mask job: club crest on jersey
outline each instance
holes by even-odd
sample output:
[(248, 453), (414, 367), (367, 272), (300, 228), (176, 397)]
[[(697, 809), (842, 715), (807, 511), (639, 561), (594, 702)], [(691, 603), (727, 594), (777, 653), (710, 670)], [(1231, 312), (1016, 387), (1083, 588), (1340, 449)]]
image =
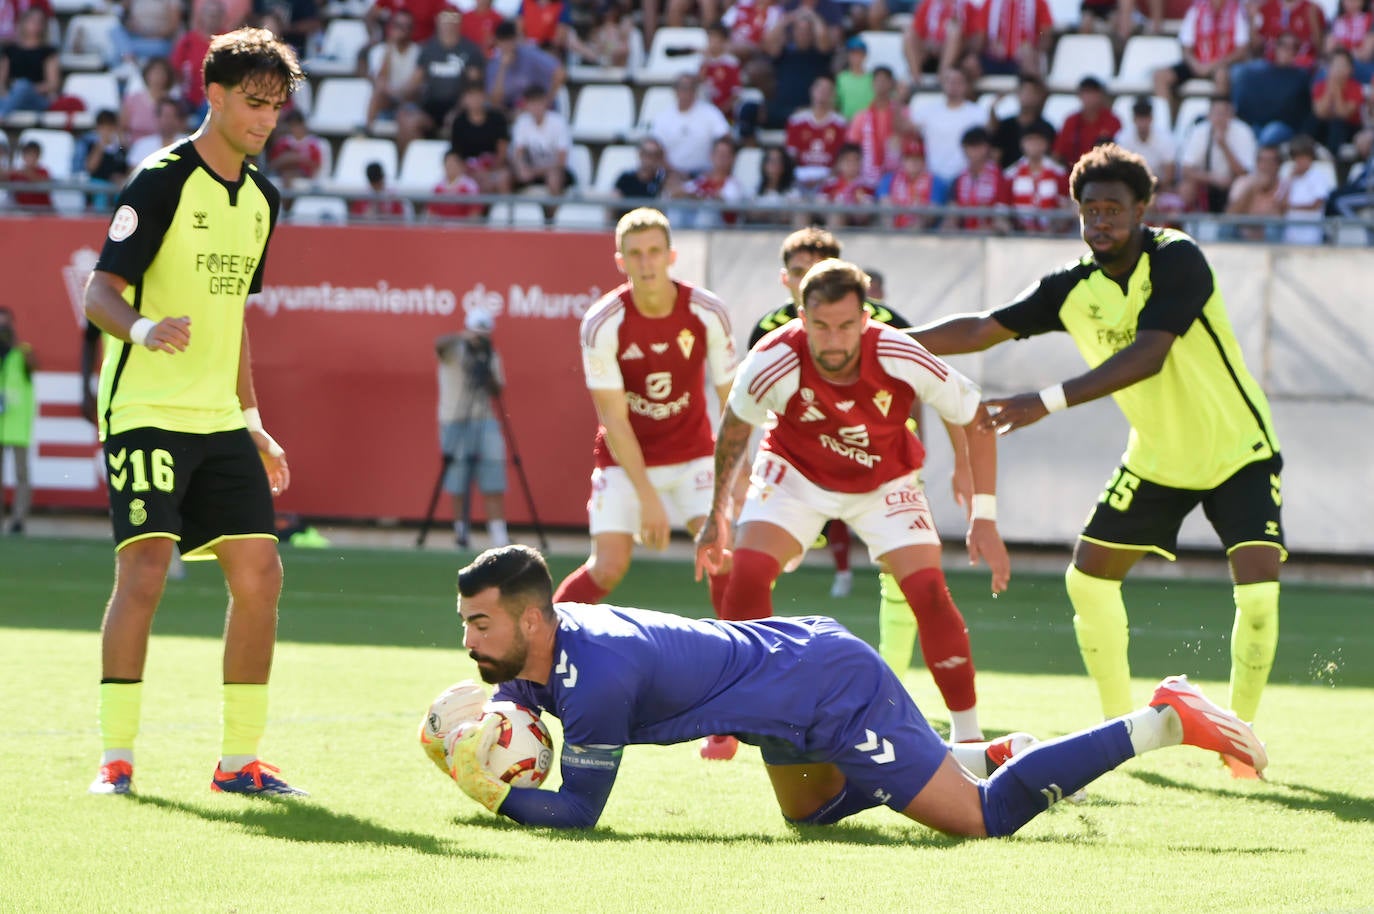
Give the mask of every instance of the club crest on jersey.
[(695, 337), (693, 333), (689, 330), (684, 328), (678, 335), (677, 342), (684, 358), (690, 358), (694, 347)]
[(145, 503), (142, 499), (135, 499), (130, 503), (129, 516), (129, 521), (131, 525), (136, 527), (144, 524), (147, 520), (147, 515)]
[(799, 389), (799, 394), (803, 402), (810, 403), (814, 400), (815, 396), (814, 391), (806, 386)]
[(651, 351), (656, 355), (661, 355), (668, 350), (668, 343), (659, 342), (659, 343), (650, 344)]
[(621, 354), (619, 358), (623, 361), (637, 359), (644, 359), (643, 351), (638, 347), (637, 343), (632, 342)]
[(888, 414), (893, 400), (892, 394), (886, 390), (880, 390), (873, 396), (873, 403), (885, 418)]
[(108, 236), (111, 241), (122, 242), (134, 234), (138, 225), (138, 216), (136, 211), (130, 206), (126, 204), (120, 206), (113, 215), (108, 231)]
[(836, 403), (837, 408), (843, 412), (847, 412), (853, 408), (856, 402), (852, 400), (846, 400), (844, 401), (840, 401)]
[(264, 233), (263, 216), (261, 212), (255, 213), (255, 222), (254, 235), (255, 241), (261, 241)]

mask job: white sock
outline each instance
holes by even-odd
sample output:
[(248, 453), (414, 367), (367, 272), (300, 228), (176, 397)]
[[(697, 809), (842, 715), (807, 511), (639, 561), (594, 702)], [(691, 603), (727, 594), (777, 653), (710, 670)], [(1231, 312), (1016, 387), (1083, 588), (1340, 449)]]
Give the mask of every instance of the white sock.
[(962, 711), (950, 711), (951, 727), (951, 742), (960, 742), (979, 741), (983, 740), (983, 733), (979, 724), (976, 708), (972, 708)]
[(491, 542), (492, 547), (500, 547), (509, 545), (510, 541), (506, 523), (504, 519), (493, 519), (488, 521), (487, 527)]
[(257, 755), (229, 755), (221, 758), (219, 767), (221, 771), (228, 773), (239, 771), (257, 759)]
[(132, 765), (133, 761), (133, 752), (132, 748), (122, 748), (120, 749), (107, 749), (102, 752), (101, 761), (102, 766), (117, 761), (123, 761)]
[(958, 743), (952, 742), (948, 744), (955, 761), (979, 778), (985, 778), (989, 776), (986, 752), (989, 744), (985, 742), (971, 743)]
[(1182, 728), (1181, 721), (1177, 713), (1171, 706), (1146, 707), (1120, 718), (1126, 725), (1136, 756), (1156, 749), (1182, 744)]

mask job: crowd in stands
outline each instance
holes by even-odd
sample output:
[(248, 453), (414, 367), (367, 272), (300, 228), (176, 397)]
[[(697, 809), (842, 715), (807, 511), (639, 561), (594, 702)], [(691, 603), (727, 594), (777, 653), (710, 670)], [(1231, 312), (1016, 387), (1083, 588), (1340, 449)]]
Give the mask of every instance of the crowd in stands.
[[(24, 113), (80, 112), (85, 101), (65, 93), (61, 59), (76, 43), (48, 0), (0, 0), (0, 161), (12, 185), (70, 175), (90, 183), (86, 204), (107, 207), (120, 183), (147, 155), (192, 131), (205, 113), (199, 68), (211, 35), (248, 23), (268, 28), (296, 46), (309, 70), (332, 18), (344, 12), (368, 37), (343, 69), (371, 86), (358, 133), (391, 140), (399, 159), (417, 141), (444, 142), (448, 154), (433, 156), (430, 194), (392, 187), (396, 166), (371, 161), (343, 181), (329, 171), (341, 138), (317, 135), (303, 107), (288, 108), (260, 164), (291, 191), (358, 187), (347, 208), (351, 218), (481, 219), (490, 201), (455, 202), (453, 197), (529, 193), (540, 198), (551, 221), (556, 198), (592, 195), (588, 173), (574, 171), (575, 131), (569, 104), (596, 67), (622, 81), (657, 29), (701, 26), (702, 43), (679, 50), (700, 61), (671, 78), (672, 100), (618, 142), (637, 141), (637, 163), (604, 185), (615, 198), (660, 200), (680, 225), (828, 223), (833, 226), (1008, 233), (1071, 232), (1068, 175), (1079, 156), (1099, 142), (1114, 141), (1144, 156), (1160, 179), (1155, 218), (1176, 221), (1201, 212), (1271, 219), (1234, 230), (1239, 238), (1321, 244), (1323, 214), (1354, 216), (1374, 201), (1374, 19), (1367, 0), (1342, 0), (1330, 14), (1311, 0), (1084, 0), (1075, 25), (1056, 24), (1047, 0), (919, 0), (913, 10), (885, 0), (668, 0), (660, 7), (621, 0), (529, 0), (496, 8), (491, 0), (464, 0), (464, 12), (442, 0), (375, 0), (365, 11), (311, 0), (119, 0), (110, 7), (119, 18), (99, 50), (121, 86), (118, 108), (100, 108), (75, 134), (70, 168), (57, 168), (24, 133)], [(1056, 40), (1074, 32), (1107, 35), (1117, 64), (1136, 35), (1177, 35), (1178, 61), (1153, 68), (1151, 90), (1116, 99), (1110, 72), (1078, 74), (1068, 86), (1054, 84)], [(48, 190), (9, 190), (8, 205), (37, 210), (53, 206)], [(869, 42), (882, 33), (900, 34), (898, 60), (871, 61)], [(1049, 111), (1053, 90), (1076, 90), (1076, 99)]]

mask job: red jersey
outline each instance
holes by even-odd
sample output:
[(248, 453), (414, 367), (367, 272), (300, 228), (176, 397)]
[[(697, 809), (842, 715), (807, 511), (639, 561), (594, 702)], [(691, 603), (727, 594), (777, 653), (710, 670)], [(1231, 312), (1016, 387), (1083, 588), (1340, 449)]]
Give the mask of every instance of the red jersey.
[(436, 20), (439, 13), (447, 9), (457, 9), (446, 0), (374, 0), (372, 7), (388, 14), (400, 10), (405, 10), (412, 15), (413, 21), (412, 40), (418, 44), (422, 44), (434, 34)]
[(703, 58), (699, 72), (699, 78), (708, 88), (709, 100), (729, 118), (733, 118), (735, 100), (742, 83), (740, 63), (736, 57), (728, 53), (716, 58)]
[(767, 4), (754, 0), (739, 0), (726, 10), (721, 20), (722, 24), (730, 30), (730, 42), (757, 46), (761, 44), (766, 33), (782, 15), (781, 6), (771, 3)]
[(845, 493), (866, 493), (923, 466), (924, 448), (905, 423), (916, 400), (930, 404), (944, 419), (962, 426), (973, 420), (981, 393), (975, 385), (905, 334), (870, 320), (861, 336), (858, 380), (841, 386), (822, 378), (809, 351), (802, 321), (792, 321), (764, 337), (749, 353), (730, 392), (729, 409), (743, 421), (759, 426), (774, 417), (759, 447), (776, 454), (822, 489)]
[[(714, 454), (712, 423), (706, 407), (705, 382), (717, 386), (729, 383), (737, 365), (730, 320), (722, 302), (712, 293), (675, 280), (677, 294), (672, 313), (662, 318), (647, 318), (635, 307), (628, 282), (607, 294), (587, 311), (581, 322), (581, 344), (586, 384), (590, 390), (622, 390), (625, 394), (631, 426), (647, 466), (673, 465)], [(600, 468), (617, 465), (606, 442), (604, 426), (598, 428), (594, 447), (595, 465)]]
[[(1218, 9), (1211, 0), (1197, 0), (1187, 12), (1180, 38), (1185, 48), (1189, 47), (1188, 38), (1192, 40), (1192, 54), (1201, 64), (1210, 64), (1231, 55), (1238, 47), (1238, 31), (1248, 28), (1244, 20), (1244, 6), (1237, 0), (1225, 0)], [(1243, 37), (1248, 39), (1248, 31)]]
[[(933, 176), (929, 171), (923, 171), (913, 179), (904, 172), (897, 172), (890, 185), (888, 199), (893, 207), (929, 206), (932, 202)], [(893, 224), (895, 228), (907, 228), (917, 224), (919, 216), (910, 213), (894, 215)]]
[(541, 3), (536, 0), (523, 0), (520, 15), (524, 37), (540, 46), (548, 46), (554, 42), (558, 24), (563, 10), (563, 3), (559, 0)]
[(470, 40), (489, 54), (494, 44), (494, 29), (502, 20), (501, 14), (493, 9), (483, 10), (476, 9), (462, 14), (460, 29), (461, 36)]
[[(14, 204), (22, 207), (37, 208), (51, 208), (53, 204), (50, 193), (45, 190), (40, 191), (30, 190), (15, 190), (10, 193)], [(31, 171), (26, 171), (22, 169), (11, 171), (9, 175), (9, 181), (14, 183), (37, 182), (47, 182), (52, 180), (50, 172), (40, 164)]]
[(1037, 44), (1041, 35), (1052, 28), (1053, 20), (1046, 0), (986, 0), (980, 9), (972, 6), (968, 30), (983, 33), (986, 37), (985, 54), (994, 59), (1008, 61), (1015, 59), (1023, 46)]
[(323, 140), (311, 134), (299, 139), (288, 133), (284, 133), (273, 145), (268, 158), (269, 165), (273, 165), (273, 161), (283, 154), (292, 152), (301, 154), (305, 163), (301, 167), (301, 177), (314, 178), (323, 164)]
[(1259, 7), (1257, 15), (1257, 34), (1264, 39), (1264, 57), (1273, 60), (1276, 41), (1280, 35), (1291, 34), (1298, 38), (1299, 43), (1296, 64), (1307, 67), (1313, 63), (1316, 52), (1316, 44), (1325, 25), (1325, 18), (1320, 8), (1309, 0), (1296, 0), (1292, 4), (1277, 0), (1268, 0)]
[(1335, 18), (1332, 24), (1330, 33), (1336, 45), (1353, 53), (1359, 48), (1374, 25), (1374, 13), (1368, 12), (1359, 12), (1354, 14), (1343, 13)]
[[(1004, 182), (1010, 204), (1019, 209), (1034, 209), (1057, 210), (1062, 208), (1067, 192), (1067, 172), (1055, 162), (1045, 157), (1036, 168), (1024, 156), (1004, 171)], [(1023, 216), (1017, 216), (1017, 225), (1027, 231), (1044, 231), (1051, 228), (1050, 221), (1042, 218)]]
[(1101, 139), (1112, 140), (1120, 132), (1122, 125), (1110, 108), (1103, 108), (1094, 118), (1088, 119), (1081, 110), (1069, 115), (1056, 136), (1053, 148), (1054, 155), (1066, 168), (1070, 168)]
[[(1007, 199), (1003, 174), (991, 160), (976, 173), (966, 170), (957, 177), (954, 184), (953, 201), (955, 205), (963, 207), (993, 207), (1000, 203), (1005, 203)], [(965, 229), (980, 229), (989, 227), (988, 217), (972, 216), (964, 216), (960, 222)]]
[(870, 183), (876, 185), (884, 172), (895, 169), (897, 162), (888, 143), (895, 130), (897, 117), (895, 103), (885, 108), (879, 108), (876, 103), (856, 113), (849, 125), (846, 135), (847, 142), (858, 144), (862, 150), (862, 176)]
[(914, 13), (911, 25), (912, 31), (916, 37), (929, 44), (944, 44), (948, 39), (949, 25), (955, 22), (965, 29), (969, 12), (963, 0), (925, 0)]
[(837, 175), (833, 175), (820, 187), (820, 194), (826, 202), (848, 205), (859, 205), (872, 202), (873, 198), (873, 191), (871, 186), (862, 179), (850, 180)]
[(833, 110), (819, 121), (811, 107), (795, 111), (787, 120), (785, 135), (785, 146), (797, 166), (817, 166), (829, 169), (833, 164), (838, 150), (846, 142), (846, 122), (842, 115)]
[(376, 196), (368, 198), (360, 199), (349, 202), (349, 212), (351, 216), (393, 219), (403, 219), (407, 211), (407, 204), (401, 199), (390, 196)]
[(184, 99), (192, 109), (199, 108), (205, 101), (205, 93), (202, 66), (205, 57), (208, 53), (210, 42), (208, 37), (194, 30), (188, 30), (181, 36), (173, 47), (170, 62), (177, 75)]
[[(459, 219), (475, 217), (482, 213), (483, 205), (474, 203), (462, 204), (463, 203), (436, 202), (429, 204), (427, 211), (431, 217), (446, 219)], [(432, 190), (435, 195), (456, 197), (476, 195), (480, 194), (480, 187), (471, 176), (461, 175), (452, 183), (440, 183)]]

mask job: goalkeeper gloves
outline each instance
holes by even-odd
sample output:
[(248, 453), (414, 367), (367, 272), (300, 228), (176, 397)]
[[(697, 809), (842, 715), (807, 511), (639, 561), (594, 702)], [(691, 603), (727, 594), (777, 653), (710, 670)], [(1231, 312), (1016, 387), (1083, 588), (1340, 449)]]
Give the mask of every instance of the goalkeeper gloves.
[(419, 740), (425, 753), (446, 776), (450, 772), (445, 758), (444, 743), (445, 737), (463, 722), (475, 721), (481, 717), (487, 697), (482, 687), (471, 680), (465, 680), (448, 688), (435, 699), (419, 727)]
[(490, 774), (482, 763), (498, 735), (502, 720), (499, 714), (488, 714), (478, 721), (461, 724), (448, 735), (444, 742), (448, 772), (468, 796), (493, 813), (497, 813), (512, 787)]

